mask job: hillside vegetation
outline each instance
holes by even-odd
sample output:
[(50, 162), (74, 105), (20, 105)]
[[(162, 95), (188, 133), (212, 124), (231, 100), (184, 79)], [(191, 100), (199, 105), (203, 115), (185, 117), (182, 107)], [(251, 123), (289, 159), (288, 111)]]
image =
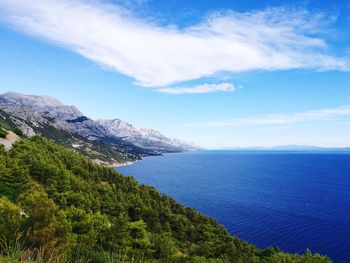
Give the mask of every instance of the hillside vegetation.
[(120, 119), (106, 120), (100, 120), (96, 121), (86, 116), (74, 106), (65, 105), (56, 99), (48, 96), (27, 95), (13, 92), (8, 92), (0, 95), (0, 123), (4, 128), (11, 129), (15, 128), (24, 135), (28, 137), (39, 135), (49, 139), (63, 146), (74, 150), (97, 163), (103, 163), (113, 166), (132, 161), (138, 160), (145, 156), (159, 155), (163, 153), (189, 151), (202, 149), (201, 148), (179, 140), (168, 138), (159, 132), (151, 129), (138, 128)]
[(35, 136), (30, 139), (24, 139), (15, 143), (12, 149), (6, 152), (0, 145), (0, 233), (1, 237), (0, 262), (243, 262), (331, 262), (326, 258), (308, 251), (303, 255), (293, 255), (280, 252), (277, 248), (259, 249), (232, 236), (214, 220), (197, 212), (191, 208), (186, 208), (167, 196), (162, 194), (152, 187), (138, 184), (132, 177), (123, 176), (111, 168), (95, 164), (78, 154), (39, 136)]

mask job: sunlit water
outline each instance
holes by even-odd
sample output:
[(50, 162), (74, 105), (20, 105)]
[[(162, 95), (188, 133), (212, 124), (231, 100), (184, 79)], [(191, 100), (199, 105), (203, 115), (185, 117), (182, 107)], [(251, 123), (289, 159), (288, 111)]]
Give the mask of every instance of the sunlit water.
[(313, 252), (317, 252), (331, 256), (335, 260), (345, 259), (350, 262), (350, 154), (342, 153), (304, 153), (258, 152), (206, 151), (206, 152), (171, 154), (160, 157), (149, 157), (132, 165), (118, 168), (124, 175), (132, 175), (140, 182), (153, 186), (187, 206), (191, 206), (208, 215), (215, 218), (227, 228), (231, 234), (260, 247), (277, 246), (287, 252), (303, 253), (307, 247)]

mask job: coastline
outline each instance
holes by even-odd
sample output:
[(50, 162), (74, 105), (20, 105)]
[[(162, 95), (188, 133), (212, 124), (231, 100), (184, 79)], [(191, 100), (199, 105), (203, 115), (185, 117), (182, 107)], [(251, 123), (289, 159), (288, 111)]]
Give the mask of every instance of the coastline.
[(124, 163), (114, 163), (109, 166), (116, 168), (119, 167), (128, 166), (133, 164), (137, 162), (137, 160), (133, 161), (128, 161)]
[(133, 161), (129, 161), (121, 163), (115, 162), (109, 162), (103, 161), (99, 159), (92, 159), (94, 160), (90, 160), (93, 162), (101, 165), (105, 165), (109, 167), (115, 168), (125, 166), (132, 165), (133, 163), (137, 162), (137, 160)]

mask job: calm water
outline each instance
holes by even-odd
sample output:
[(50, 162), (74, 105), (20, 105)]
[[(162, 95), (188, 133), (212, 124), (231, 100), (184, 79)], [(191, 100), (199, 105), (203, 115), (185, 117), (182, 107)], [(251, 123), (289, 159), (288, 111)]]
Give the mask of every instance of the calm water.
[(134, 176), (138, 181), (155, 187), (187, 206), (191, 206), (208, 215), (215, 218), (227, 228), (230, 233), (259, 247), (278, 246), (284, 251), (302, 253), (308, 248), (312, 251), (328, 255), (337, 261), (345, 258), (350, 263), (350, 154), (318, 153), (279, 153), (216, 151), (195, 153), (169, 154), (162, 157), (150, 157), (133, 165), (117, 168), (124, 174)]

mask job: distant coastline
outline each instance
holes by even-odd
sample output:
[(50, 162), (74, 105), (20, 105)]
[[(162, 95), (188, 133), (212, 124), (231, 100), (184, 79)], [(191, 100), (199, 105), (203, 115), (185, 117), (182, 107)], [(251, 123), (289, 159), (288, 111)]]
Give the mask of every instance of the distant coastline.
[(281, 146), (263, 147), (226, 147), (212, 150), (218, 150), (239, 151), (266, 151), (295, 152), (297, 151), (302, 152), (350, 152), (350, 147), (322, 147), (318, 146), (298, 145), (279, 145)]

